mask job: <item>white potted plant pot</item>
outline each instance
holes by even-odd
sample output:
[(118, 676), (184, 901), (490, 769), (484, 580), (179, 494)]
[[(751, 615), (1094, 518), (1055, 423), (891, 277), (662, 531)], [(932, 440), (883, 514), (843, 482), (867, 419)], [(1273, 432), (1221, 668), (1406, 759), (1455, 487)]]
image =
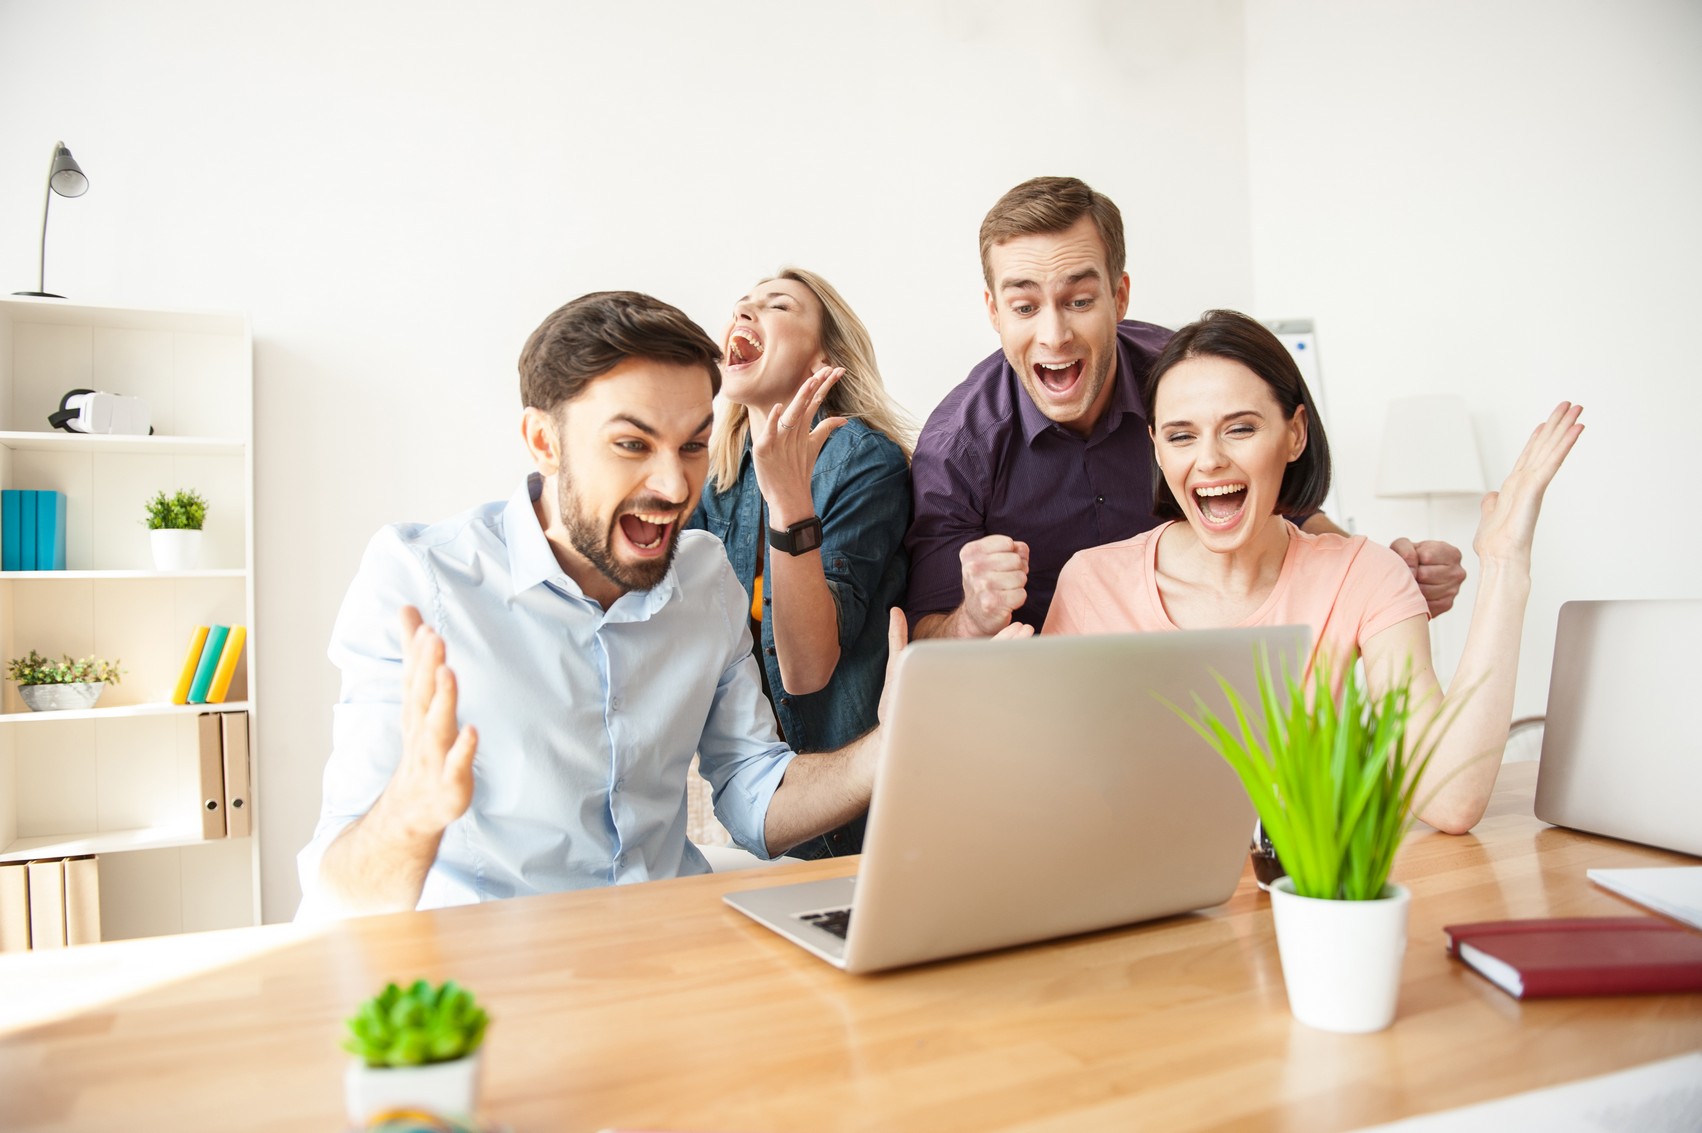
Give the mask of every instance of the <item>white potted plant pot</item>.
[(1317, 899), (1295, 895), (1291, 877), (1274, 881), (1270, 888), (1276, 936), (1291, 1012), (1303, 1023), (1329, 1032), (1368, 1033), (1388, 1027), (1394, 1019), (1406, 946), (1410, 892), (1405, 886), (1387, 884), (1380, 899), (1362, 901)]
[(199, 560), (203, 534), (201, 530), (160, 528), (149, 531), (152, 552), (156, 567), (159, 571), (187, 571), (196, 569)]
[(105, 681), (50, 684), (20, 685), (17, 691), (30, 711), (45, 711), (93, 708), (105, 689)]
[(345, 1098), (348, 1120), (356, 1127), (364, 1128), (375, 1116), (394, 1110), (423, 1110), (440, 1116), (466, 1118), (476, 1115), (479, 1086), (480, 1051), (452, 1061), (413, 1066), (374, 1068), (357, 1058), (350, 1063), (345, 1074)]

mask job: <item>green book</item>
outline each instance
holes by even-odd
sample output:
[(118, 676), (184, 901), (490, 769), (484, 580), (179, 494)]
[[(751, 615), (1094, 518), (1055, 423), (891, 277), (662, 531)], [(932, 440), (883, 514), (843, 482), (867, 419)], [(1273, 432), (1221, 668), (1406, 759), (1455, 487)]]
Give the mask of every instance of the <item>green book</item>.
[(229, 626), (215, 625), (210, 628), (188, 695), (188, 704), (205, 704), (229, 631)]

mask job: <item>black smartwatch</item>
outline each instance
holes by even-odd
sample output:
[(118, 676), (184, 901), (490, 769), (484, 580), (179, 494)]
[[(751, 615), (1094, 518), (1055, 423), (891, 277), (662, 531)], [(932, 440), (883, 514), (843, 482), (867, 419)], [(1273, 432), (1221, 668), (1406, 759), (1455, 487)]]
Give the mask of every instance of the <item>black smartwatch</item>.
[(813, 516), (790, 526), (783, 531), (768, 527), (768, 542), (773, 549), (795, 556), (817, 548), (822, 544), (822, 523), (818, 517)]

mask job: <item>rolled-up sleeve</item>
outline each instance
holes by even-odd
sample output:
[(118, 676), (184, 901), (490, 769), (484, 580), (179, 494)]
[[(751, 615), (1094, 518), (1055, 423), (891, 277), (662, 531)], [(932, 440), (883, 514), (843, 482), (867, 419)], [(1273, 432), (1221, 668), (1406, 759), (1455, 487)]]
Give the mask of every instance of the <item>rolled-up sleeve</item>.
[(343, 831), (370, 809), (388, 783), (400, 758), (401, 645), (398, 612), (403, 605), (415, 605), (430, 624), (437, 624), (437, 605), (428, 573), (395, 528), (386, 528), (371, 540), (336, 619), (327, 656), (343, 675), (339, 698), (333, 709), (332, 746), (323, 777), (321, 812), (312, 837), (296, 859), (304, 899), (297, 919), (317, 916), (320, 866), (325, 852)]
[(725, 562), (719, 598), (726, 615), (727, 646), (722, 670), (699, 744), (700, 770), (712, 787), (715, 815), (739, 846), (765, 859), (772, 857), (766, 846), (765, 827), (768, 806), (795, 754), (780, 740), (770, 704), (763, 692), (745, 614), (744, 590)]
[(899, 554), (907, 532), (910, 509), (910, 472), (902, 448), (880, 434), (871, 432), (862, 436), (815, 501), (823, 523), (821, 558), (824, 574), (837, 608), (840, 649), (850, 650), (863, 632), (872, 596), (877, 593), (894, 554)]

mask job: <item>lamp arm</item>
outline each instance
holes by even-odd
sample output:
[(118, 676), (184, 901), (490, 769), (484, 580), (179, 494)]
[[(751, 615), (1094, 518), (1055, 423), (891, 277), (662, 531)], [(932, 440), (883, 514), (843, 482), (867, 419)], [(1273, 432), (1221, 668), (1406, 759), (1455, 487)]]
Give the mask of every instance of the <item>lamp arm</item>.
[(50, 204), (53, 193), (52, 186), (53, 166), (58, 154), (58, 145), (50, 158), (50, 170), (46, 184), (38, 261), (38, 292), (45, 293), (45, 245)]

